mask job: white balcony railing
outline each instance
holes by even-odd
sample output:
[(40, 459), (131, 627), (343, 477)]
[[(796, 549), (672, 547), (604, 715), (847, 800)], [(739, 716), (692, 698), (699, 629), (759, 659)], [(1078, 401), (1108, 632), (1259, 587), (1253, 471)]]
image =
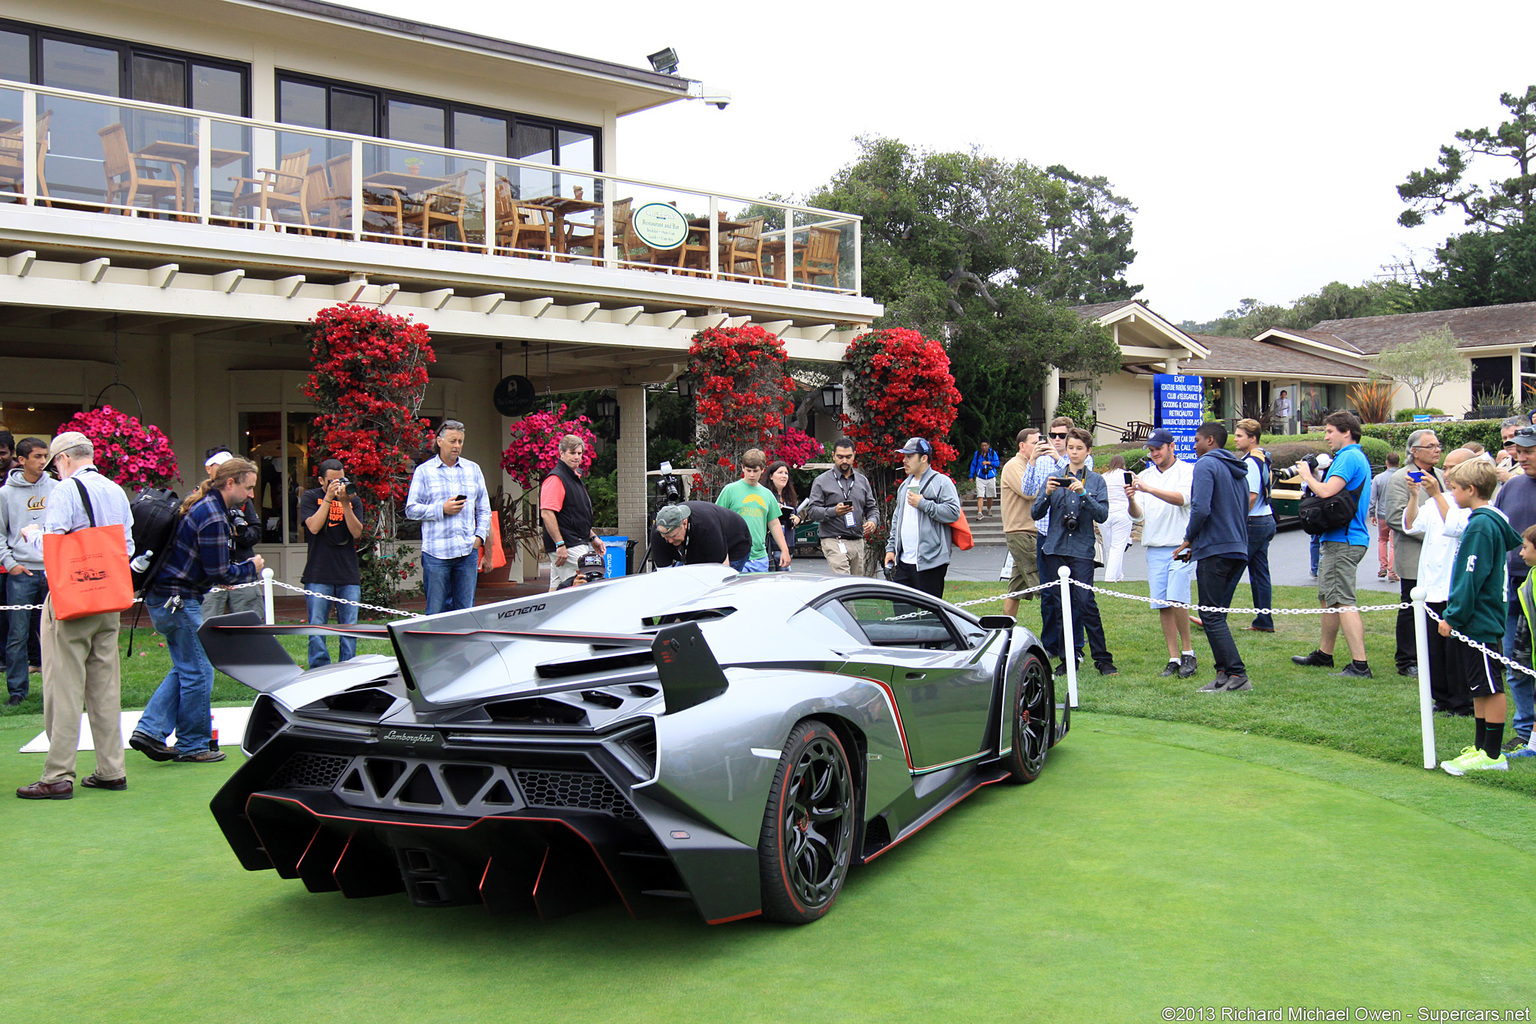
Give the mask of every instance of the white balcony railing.
[(159, 219), (183, 224), (292, 232), (314, 237), (481, 252), (492, 258), (568, 261), (832, 293), (860, 295), (860, 217), (810, 207), (675, 186), (586, 170), (187, 110), (182, 108), (0, 81), (0, 201)]

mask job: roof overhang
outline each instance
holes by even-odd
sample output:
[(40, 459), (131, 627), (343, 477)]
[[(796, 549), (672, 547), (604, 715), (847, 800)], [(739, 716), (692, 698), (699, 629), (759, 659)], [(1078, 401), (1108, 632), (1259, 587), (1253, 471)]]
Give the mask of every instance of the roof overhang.
[(1132, 301), (1096, 317), (1093, 322), (1111, 329), (1120, 349), (1123, 364), (1204, 358), (1210, 354), (1208, 349), (1179, 328), (1138, 302)]

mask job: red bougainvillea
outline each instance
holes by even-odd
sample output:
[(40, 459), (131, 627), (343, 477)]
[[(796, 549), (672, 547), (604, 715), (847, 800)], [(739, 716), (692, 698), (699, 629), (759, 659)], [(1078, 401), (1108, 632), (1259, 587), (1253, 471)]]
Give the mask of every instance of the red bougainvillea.
[(532, 490), (544, 475), (551, 471), (558, 460), (559, 439), (570, 433), (580, 437), (586, 445), (580, 472), (585, 476), (594, 458), (596, 446), (596, 437), (586, 425), (588, 418), (584, 415), (572, 420), (561, 420), (568, 407), (562, 403), (556, 410), (535, 413), (524, 417), (510, 425), (511, 442), (504, 451), (501, 463), (503, 469), (526, 490)]
[(94, 463), (100, 472), (120, 485), (129, 488), (161, 487), (179, 479), (176, 460), (169, 440), (159, 428), (107, 405), (92, 410), (78, 413), (59, 426), (58, 433), (78, 431), (91, 440), (94, 448)]
[(851, 369), (843, 422), (846, 435), (855, 442), (861, 466), (900, 470), (901, 457), (893, 453), (911, 437), (925, 437), (935, 448), (931, 464), (940, 470), (957, 456), (947, 439), (961, 397), (949, 368), (949, 357), (940, 343), (910, 329), (892, 328), (866, 334), (849, 345), (845, 358)]
[(789, 427), (764, 450), (769, 463), (782, 460), (792, 468), (798, 469), (806, 463), (826, 455), (824, 446), (814, 438), (797, 428)]
[(428, 381), (427, 364), (436, 361), (425, 325), (366, 306), (344, 304), (321, 310), (312, 323), (312, 373), (302, 391), (320, 408), (313, 425), (314, 446), (326, 456), (341, 459), (368, 506), (392, 505), (404, 499), (414, 467), (413, 454), (424, 447), (428, 438), (427, 422), (416, 418)]
[[(312, 428), (311, 465), (329, 456), (341, 460), (363, 499), (365, 539), (371, 542), (395, 540), (397, 506), (404, 501), (415, 464), (413, 455), (425, 447), (429, 434), (427, 422), (417, 416), (428, 382), (427, 364), (436, 360), (425, 325), (371, 307), (343, 304), (322, 310), (311, 323), (312, 372), (302, 391), (319, 407)], [(416, 564), (407, 557), (411, 549), (371, 543), (364, 548), (361, 569), (364, 602), (391, 604), (396, 588), (413, 573)]]
[(785, 356), (783, 344), (777, 336), (754, 324), (736, 328), (714, 328), (696, 333), (690, 351), (692, 362), (690, 373), (696, 385), (698, 419), (701, 430), (700, 444), (693, 452), (694, 465), (703, 475), (696, 487), (709, 493), (737, 477), (742, 455), (752, 447), (770, 451), (784, 431), (783, 419), (793, 411), (793, 381), (784, 373)]

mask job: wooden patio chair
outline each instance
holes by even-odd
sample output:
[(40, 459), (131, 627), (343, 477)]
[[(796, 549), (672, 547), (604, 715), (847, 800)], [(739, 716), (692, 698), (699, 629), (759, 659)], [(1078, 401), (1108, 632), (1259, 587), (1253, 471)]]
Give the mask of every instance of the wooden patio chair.
[(542, 258), (549, 258), (553, 248), (553, 224), (552, 211), (533, 203), (522, 202), (514, 198), (511, 182), (506, 177), (499, 177), (495, 183), (496, 211), (494, 245), (495, 250), (525, 257), (534, 257), (534, 251), (542, 251)]
[[(574, 254), (577, 249), (589, 250), (591, 259), (598, 262), (605, 257), (605, 239), (602, 210), (594, 211), (594, 223), (590, 225), (573, 225), (567, 234), (567, 253)], [(631, 224), (632, 198), (626, 198), (612, 203), (612, 212), (616, 258), (621, 261), (630, 260), (637, 247), (649, 254), (649, 250), (639, 245), (632, 235)]]
[(171, 179), (160, 177), (163, 172), (154, 162), (137, 156), (130, 149), (125, 126), (119, 122), (99, 130), (104, 156), (104, 172), (107, 180), (106, 203), (110, 206), (127, 207), (120, 212), (133, 216), (137, 215), (136, 201), (141, 196), (149, 197), (151, 210), (158, 210), (161, 201), (167, 199), (172, 202), (174, 210), (180, 210), (183, 204), (183, 167), (179, 161), (160, 161), (168, 166)]
[[(756, 217), (743, 222), (745, 226), (732, 233), (723, 247), (722, 270), (733, 276), (744, 276), (763, 277), (763, 241), (762, 234), (765, 224), (765, 217)], [(753, 275), (741, 275), (740, 268), (744, 266), (752, 266)]]
[(831, 277), (831, 287), (836, 287), (839, 280), (839, 255), (840, 229), (813, 227), (809, 231), (806, 247), (795, 251), (794, 279), (804, 284), (813, 285), (819, 277)]
[[(22, 130), (18, 128), (12, 132), (0, 134), (0, 185), (10, 185), (19, 196), (24, 190), (24, 172), (23, 163), (24, 143)], [(52, 206), (46, 181), (45, 166), (49, 140), (49, 127), (53, 111), (49, 110), (36, 120), (37, 143), (36, 150), (38, 191), (43, 206)]]
[[(375, 189), (365, 187), (363, 191), (363, 237), (395, 243), (402, 242), (403, 211), (400, 193), (392, 189)], [(338, 234), (351, 232), (352, 208), (351, 201), (352, 179), (352, 156), (348, 153), (329, 159), (324, 166), (330, 185), (330, 202), (332, 214), (332, 227)]]
[[(466, 237), (464, 223), (464, 215), (469, 201), (464, 189), (468, 173), (467, 169), (451, 177), (446, 185), (427, 191), (423, 196), (421, 232), (428, 241), (429, 246), (433, 245), (434, 232), (441, 232), (437, 247), (447, 247), (451, 244), (463, 250)], [(454, 229), (455, 235), (450, 243), (448, 232), (449, 227)]]
[(297, 224), (302, 232), (311, 233), (305, 185), (309, 173), (311, 149), (306, 149), (283, 155), (278, 168), (262, 168), (257, 170), (258, 177), (233, 177), (235, 193), (231, 201), (231, 215), (239, 217), (243, 208), (248, 217), (253, 206), (258, 228), (264, 230), (268, 221), (279, 227), (278, 212), (298, 213)]

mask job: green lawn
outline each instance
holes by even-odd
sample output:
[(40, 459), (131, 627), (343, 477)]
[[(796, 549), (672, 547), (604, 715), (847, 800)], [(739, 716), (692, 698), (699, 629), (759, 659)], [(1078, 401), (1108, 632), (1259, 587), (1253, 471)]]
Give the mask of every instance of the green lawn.
[[(1363, 613), (1368, 658), (1376, 678), (1366, 680), (1330, 677), (1328, 669), (1299, 668), (1289, 658), (1318, 646), (1320, 614), (1277, 616), (1275, 634), (1233, 631), (1255, 689), (1239, 694), (1196, 694), (1214, 675), (1208, 644), (1198, 629), (1193, 638), (1201, 673), (1189, 680), (1159, 678), (1168, 656), (1157, 616), (1146, 604), (1100, 595), (1096, 598), (1105, 624), (1107, 643), (1121, 672), (1117, 677), (1100, 677), (1086, 660), (1079, 674), (1080, 707), (1093, 712), (1189, 723), (1315, 744), (1423, 770), (1417, 680), (1397, 676), (1393, 660), (1396, 611)], [(1483, 772), (1467, 779), (1468, 784), (1508, 788), (1536, 797), (1536, 759), (1513, 761), (1509, 772)], [(1437, 760), (1453, 756), (1472, 741), (1472, 719), (1436, 717)], [(1274, 607), (1316, 609), (1316, 591), (1308, 587), (1275, 587)], [(945, 598), (960, 602), (999, 592), (993, 583), (952, 582), (946, 585)], [(1039, 629), (1038, 603), (1024, 602), (1019, 615), (1024, 624)], [(1145, 596), (1149, 593), (1146, 582), (1121, 582), (1110, 589)], [(1392, 595), (1361, 591), (1363, 603), (1387, 603)], [(1002, 611), (1000, 602), (970, 606), (978, 614)], [(1248, 604), (1251, 595), (1245, 584), (1236, 593), (1234, 604)], [(1248, 624), (1252, 616), (1233, 615), (1229, 621), (1235, 628)], [(1343, 639), (1336, 652), (1336, 664), (1342, 668)]]

